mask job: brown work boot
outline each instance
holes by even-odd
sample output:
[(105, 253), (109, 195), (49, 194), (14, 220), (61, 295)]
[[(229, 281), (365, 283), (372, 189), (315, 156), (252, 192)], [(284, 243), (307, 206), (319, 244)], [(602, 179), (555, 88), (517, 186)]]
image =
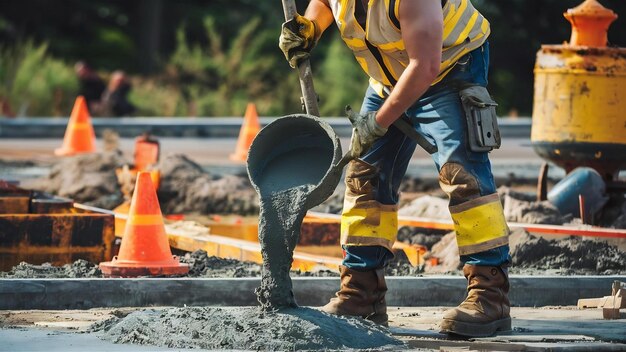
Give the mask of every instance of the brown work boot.
[(458, 307), (447, 311), (444, 315), (441, 327), (442, 332), (471, 337), (484, 337), (493, 335), (498, 331), (511, 331), (510, 304), (508, 297), (509, 285), (506, 269), (501, 267), (466, 265), (463, 269), (464, 274), (468, 281), (468, 296)]
[(348, 268), (344, 266), (340, 266), (341, 285), (340, 289), (327, 305), (321, 308), (325, 312), (338, 315), (358, 316), (386, 326), (388, 321), (385, 297), (387, 289), (386, 283), (384, 277), (384, 269), (380, 269), (364, 271), (359, 271)]

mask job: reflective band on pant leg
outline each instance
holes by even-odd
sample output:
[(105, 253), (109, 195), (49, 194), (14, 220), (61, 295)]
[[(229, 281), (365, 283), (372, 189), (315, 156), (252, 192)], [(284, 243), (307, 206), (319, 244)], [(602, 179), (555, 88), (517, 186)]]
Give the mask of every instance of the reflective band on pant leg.
[(384, 205), (376, 201), (359, 202), (358, 205), (349, 199), (346, 199), (341, 219), (341, 244), (351, 246), (366, 246), (377, 245), (385, 247), (391, 251), (396, 238), (398, 227), (397, 205)]
[(509, 230), (507, 226), (498, 194), (493, 194), (473, 199), (458, 205), (449, 207), (454, 224), (459, 251), (460, 255), (464, 255), (476, 253), (508, 244), (508, 238)]

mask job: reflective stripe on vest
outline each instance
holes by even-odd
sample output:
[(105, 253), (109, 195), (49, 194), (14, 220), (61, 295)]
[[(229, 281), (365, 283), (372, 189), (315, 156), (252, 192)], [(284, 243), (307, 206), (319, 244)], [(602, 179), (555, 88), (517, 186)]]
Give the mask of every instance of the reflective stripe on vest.
[[(365, 30), (360, 26), (355, 18), (355, 5), (362, 0), (330, 0), (331, 9), (343, 40), (353, 52), (357, 61), (365, 72), (371, 77), (370, 83), (378, 90), (382, 91), (382, 87), (375, 87), (381, 85), (392, 87), (410, 62), (401, 36), (398, 12), (400, 0), (369, 0), (367, 12), (367, 21)], [(450, 70), (458, 59), (472, 50), (481, 46), (486, 40), (490, 32), (489, 22), (475, 9), (469, 0), (447, 0), (443, 6), (444, 28), (442, 59), (439, 75), (433, 84), (439, 82)]]

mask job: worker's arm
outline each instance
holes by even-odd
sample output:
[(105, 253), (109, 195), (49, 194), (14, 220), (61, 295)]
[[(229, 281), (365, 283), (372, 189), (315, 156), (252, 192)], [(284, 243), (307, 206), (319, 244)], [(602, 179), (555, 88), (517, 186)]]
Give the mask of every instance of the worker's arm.
[(305, 12), (305, 17), (315, 22), (319, 33), (316, 33), (318, 37), (330, 26), (334, 19), (328, 0), (311, 0)]
[(394, 88), (376, 115), (376, 121), (382, 128), (387, 128), (396, 120), (428, 89), (439, 73), (442, 53), (443, 23), (443, 16), (440, 2), (431, 0), (402, 0), (400, 4), (398, 16), (401, 27), (402, 37), (409, 60), (409, 64), (403, 72)]

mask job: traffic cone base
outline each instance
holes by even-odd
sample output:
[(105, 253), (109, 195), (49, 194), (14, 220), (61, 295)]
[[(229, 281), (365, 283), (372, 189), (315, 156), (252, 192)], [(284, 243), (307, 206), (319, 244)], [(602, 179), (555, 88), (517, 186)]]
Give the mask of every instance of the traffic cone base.
[(90, 115), (84, 97), (80, 96), (76, 99), (66, 130), (62, 147), (55, 149), (54, 153), (58, 156), (68, 156), (83, 153), (92, 153), (96, 151), (95, 134), (91, 121)]
[(234, 161), (246, 162), (250, 146), (255, 137), (260, 130), (260, 125), (256, 108), (255, 103), (249, 103), (247, 106), (240, 132), (237, 143), (235, 152), (230, 155), (230, 159)]
[(117, 256), (111, 260), (113, 261), (100, 263), (100, 269), (105, 277), (129, 277), (171, 275), (183, 275), (188, 273), (189, 269), (189, 264), (179, 263), (176, 256), (172, 256), (171, 260), (167, 261), (146, 263), (147, 262), (135, 261), (131, 261), (119, 260)]
[(172, 255), (155, 189), (149, 172), (139, 172), (132, 198), (120, 249), (117, 257), (113, 257), (113, 261), (100, 263), (100, 268), (104, 276), (115, 277), (127, 277), (161, 275), (181, 275), (187, 273), (189, 269), (188, 265), (179, 263), (176, 257)]

